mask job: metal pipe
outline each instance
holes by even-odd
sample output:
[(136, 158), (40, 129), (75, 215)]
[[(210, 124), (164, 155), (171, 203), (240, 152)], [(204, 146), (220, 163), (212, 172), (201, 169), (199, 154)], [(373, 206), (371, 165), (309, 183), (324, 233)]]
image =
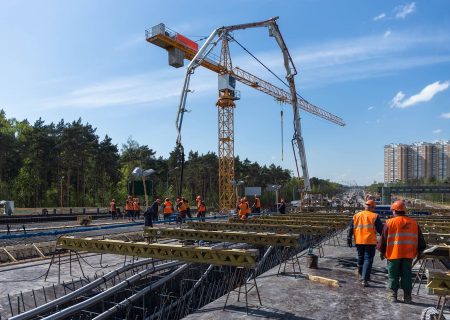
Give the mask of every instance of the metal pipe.
[(117, 276), (117, 275), (134, 267), (139, 267), (151, 263), (152, 259), (146, 259), (133, 264), (127, 265), (120, 268), (112, 271), (92, 282), (82, 287), (77, 290), (70, 293), (69, 294), (54, 300), (38, 307), (11, 318), (11, 320), (23, 320), (33, 318), (44, 313), (49, 311), (59, 305), (69, 302), (100, 285), (109, 280)]
[[(142, 290), (134, 294), (128, 298), (117, 304), (113, 307), (92, 319), (97, 320), (110, 319), (114, 314), (120, 310), (122, 310), (127, 307), (135, 301), (140, 299), (146, 294), (151, 291), (159, 287), (168, 281), (172, 279), (181, 273), (188, 268), (189, 264), (184, 264), (173, 272), (166, 276), (151, 284)], [(178, 264), (182, 264), (179, 261)], [(47, 319), (53, 319), (52, 317)]]
[[(208, 275), (210, 272), (214, 267), (214, 265), (209, 265), (207, 269), (190, 290), (183, 295), (183, 297), (186, 297), (193, 293), (199, 286), (202, 282)], [(149, 316), (149, 320), (152, 320), (159, 317), (161, 313), (163, 313), (167, 310), (169, 310), (176, 306), (180, 303), (182, 298), (180, 298), (173, 302), (169, 305), (164, 307), (150, 317)]]

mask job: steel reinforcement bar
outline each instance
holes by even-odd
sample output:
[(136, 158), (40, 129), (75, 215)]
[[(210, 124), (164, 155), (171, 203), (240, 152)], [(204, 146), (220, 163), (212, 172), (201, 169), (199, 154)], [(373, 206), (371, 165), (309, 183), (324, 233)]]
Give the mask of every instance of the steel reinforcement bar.
[(200, 230), (190, 229), (168, 228), (144, 228), (144, 237), (155, 238), (168, 238), (186, 240), (200, 240), (220, 242), (231, 242), (244, 243), (267, 246), (284, 246), (295, 247), (299, 246), (300, 235), (296, 234), (290, 234), (264, 233), (236, 231), (222, 231)]
[(327, 226), (311, 226), (289, 225), (277, 224), (237, 223), (225, 223), (219, 222), (215, 223), (203, 222), (187, 222), (188, 227), (199, 230), (212, 230), (210, 231), (219, 230), (217, 231), (226, 230), (240, 231), (253, 232), (267, 232), (282, 233), (284, 234), (289, 233), (301, 235), (319, 235), (317, 236), (327, 235), (333, 233), (337, 229)]
[(89, 238), (77, 238), (69, 236), (64, 236), (57, 239), (57, 247), (75, 251), (83, 251), (99, 253), (104, 253), (152, 258), (167, 260), (178, 260), (196, 263), (202, 263), (218, 265), (225, 265), (250, 268), (255, 268), (259, 252), (254, 249), (217, 249), (209, 247), (186, 246), (171, 244), (150, 244), (143, 242), (129, 242), (117, 240), (101, 240)]

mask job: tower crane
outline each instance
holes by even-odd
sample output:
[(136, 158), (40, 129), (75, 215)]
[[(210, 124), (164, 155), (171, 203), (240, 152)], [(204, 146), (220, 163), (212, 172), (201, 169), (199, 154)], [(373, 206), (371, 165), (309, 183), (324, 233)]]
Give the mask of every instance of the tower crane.
[[(303, 138), (301, 132), (300, 109), (341, 126), (345, 126), (345, 122), (339, 117), (310, 103), (299, 95), (296, 90), (294, 78), (297, 72), (291, 56), (277, 24), (278, 16), (264, 21), (220, 27), (214, 30), (199, 49), (197, 43), (178, 33), (171, 30), (161, 23), (146, 31), (146, 41), (168, 50), (169, 65), (178, 68), (184, 66), (184, 59), (191, 60), (187, 68), (180, 99), (176, 121), (177, 135), (177, 145), (182, 151), (182, 163), (184, 159), (184, 153), (181, 141), (181, 131), (187, 97), (189, 90), (190, 79), (196, 68), (202, 66), (218, 74), (219, 80), (219, 97), (216, 104), (218, 109), (219, 163), (219, 206), (222, 211), (235, 207), (233, 187), (230, 182), (234, 179), (234, 113), (235, 101), (240, 99), (239, 92), (235, 90), (235, 82), (238, 81), (275, 98), (277, 102), (292, 104), (294, 119), (294, 134), (292, 140), (292, 144), (297, 146), (301, 166), (305, 192), (311, 191), (306, 155)], [(234, 31), (267, 26), (269, 32), (269, 36), (274, 38), (281, 50), (286, 71), (286, 80), (289, 91), (280, 88), (232, 64), (229, 46), (229, 41), (235, 41), (245, 50), (247, 50), (232, 37)], [(221, 42), (220, 58), (214, 59), (212, 51)], [(183, 175), (183, 167), (182, 165), (180, 187), (179, 194), (181, 194)], [(294, 154), (297, 163), (295, 149)], [(299, 174), (297, 165), (297, 174)]]

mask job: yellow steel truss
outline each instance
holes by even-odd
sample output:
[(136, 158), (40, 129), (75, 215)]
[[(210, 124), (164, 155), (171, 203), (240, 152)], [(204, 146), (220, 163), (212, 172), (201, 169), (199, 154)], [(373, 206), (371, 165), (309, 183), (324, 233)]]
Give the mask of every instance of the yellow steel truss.
[(186, 246), (171, 244), (149, 244), (145, 242), (128, 242), (116, 240), (103, 240), (88, 238), (77, 238), (70, 236), (63, 236), (57, 239), (57, 247), (75, 251), (82, 251), (134, 256), (167, 260), (178, 260), (196, 263), (201, 263), (217, 265), (225, 265), (249, 268), (255, 267), (259, 253), (257, 249), (217, 249), (208, 247)]
[(225, 223), (219, 222), (215, 223), (203, 222), (187, 222), (189, 228), (204, 230), (229, 230), (240, 231), (261, 232), (265, 232), (284, 233), (282, 234), (290, 233), (302, 235), (327, 235), (337, 230), (331, 227), (323, 226), (306, 226), (292, 225), (270, 224), (251, 224), (229, 223)]
[(282, 220), (274, 218), (275, 219), (252, 219), (242, 220), (238, 218), (230, 218), (229, 221), (230, 223), (243, 224), (261, 224), (284, 225), (286, 224), (291, 225), (298, 225), (309, 226), (307, 225), (316, 226), (327, 226), (340, 227), (344, 227), (348, 225), (349, 221), (343, 221), (321, 220), (323, 221), (315, 220), (317, 221), (311, 220)]
[(168, 228), (144, 228), (144, 236), (152, 238), (167, 238), (187, 240), (200, 240), (222, 242), (230, 242), (245, 243), (268, 246), (283, 246), (296, 247), (299, 245), (300, 235), (290, 234), (262, 233), (235, 231), (215, 231), (190, 229)]

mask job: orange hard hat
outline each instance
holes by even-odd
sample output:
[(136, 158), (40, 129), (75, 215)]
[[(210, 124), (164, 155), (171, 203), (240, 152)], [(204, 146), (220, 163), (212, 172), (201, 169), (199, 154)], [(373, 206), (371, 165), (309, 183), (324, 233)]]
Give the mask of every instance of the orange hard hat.
[(367, 206), (372, 207), (376, 207), (375, 201), (371, 199), (370, 199), (366, 201), (365, 204)]
[(391, 206), (391, 210), (399, 211), (404, 212), (406, 211), (406, 207), (405, 203), (401, 200), (396, 200)]

